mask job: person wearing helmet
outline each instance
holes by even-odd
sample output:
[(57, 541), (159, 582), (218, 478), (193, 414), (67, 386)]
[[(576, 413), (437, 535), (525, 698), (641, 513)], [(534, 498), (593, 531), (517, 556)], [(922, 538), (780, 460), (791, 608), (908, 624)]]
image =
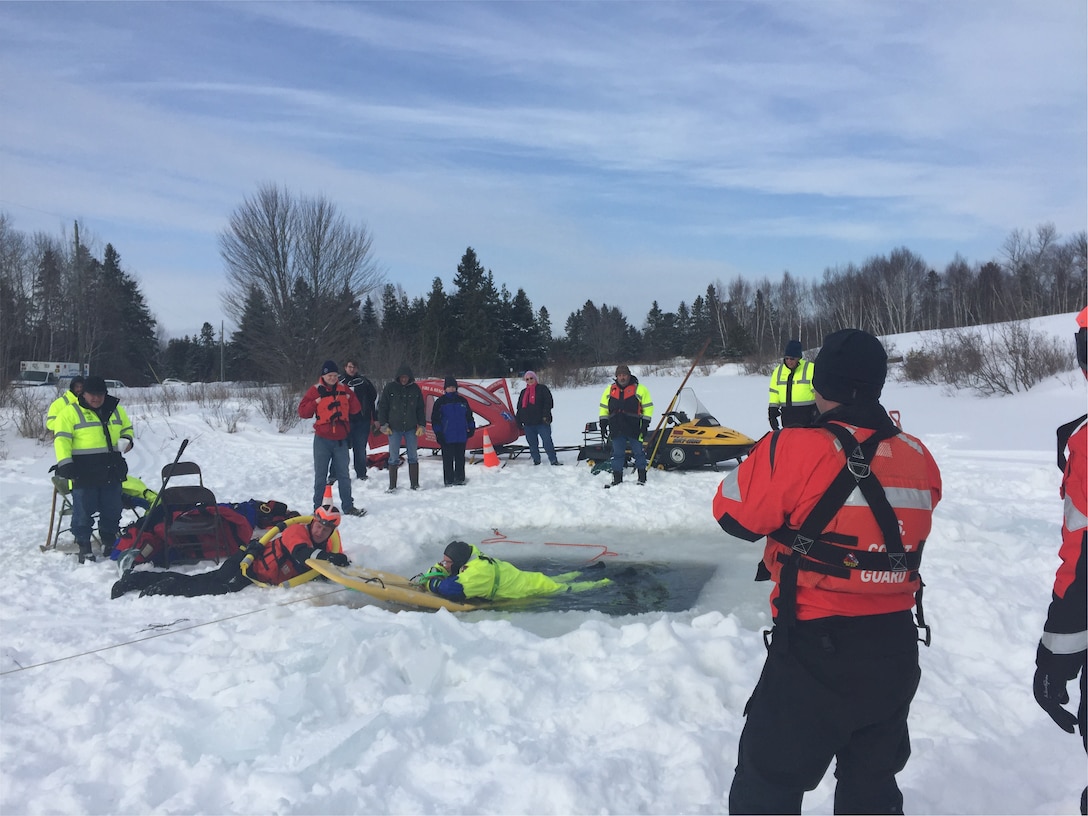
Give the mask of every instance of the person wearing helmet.
[(509, 563), (483, 554), (478, 548), (463, 541), (451, 541), (445, 549), (443, 559), (417, 578), (419, 584), (428, 591), (456, 601), (475, 600), (493, 601), (522, 599), (548, 596), (571, 591), (578, 592), (605, 586), (612, 582), (607, 578), (594, 581), (576, 581), (583, 574), (577, 571), (555, 576), (549, 576), (539, 572), (521, 570)]
[[(322, 505), (315, 509), (309, 523), (288, 524), (280, 535), (263, 545), (255, 541), (226, 559), (218, 569), (196, 575), (177, 572), (128, 572), (112, 586), (111, 597), (117, 598), (129, 591), (139, 590), (141, 595), (170, 595), (190, 597), (234, 593), (256, 583), (263, 585), (280, 585), (308, 571), (305, 561), (310, 558), (326, 560), (337, 566), (347, 567), (351, 560), (340, 550), (339, 539), (330, 540), (340, 523), (341, 513), (336, 506)], [(247, 556), (254, 556), (244, 573), (242, 565)]]
[[(1058, 428), (1058, 466), (1063, 472), (1060, 494), (1064, 502), (1062, 538), (1059, 554), (1061, 560), (1056, 575), (1044, 630), (1037, 649), (1033, 690), (1036, 701), (1058, 726), (1069, 734), (1079, 729), (1084, 747), (1088, 751), (1088, 715), (1086, 709), (1088, 662), (1088, 571), (1086, 567), (1086, 541), (1088, 537), (1088, 414)], [(1075, 338), (1078, 364), (1087, 379), (1088, 372), (1088, 307), (1078, 314)], [(1071, 700), (1066, 686), (1080, 675), (1080, 700), (1076, 715), (1064, 707)], [(1088, 813), (1088, 787), (1081, 795), (1080, 813)]]

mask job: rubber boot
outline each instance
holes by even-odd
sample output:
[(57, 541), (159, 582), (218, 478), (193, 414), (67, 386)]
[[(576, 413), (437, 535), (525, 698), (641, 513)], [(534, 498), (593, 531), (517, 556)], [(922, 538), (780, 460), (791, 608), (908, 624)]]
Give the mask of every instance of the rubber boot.
[(90, 542), (77, 542), (78, 546), (78, 563), (83, 564), (86, 562), (96, 562), (96, 557), (92, 552)]
[(419, 464), (418, 463), (409, 463), (408, 467), (410, 479), (410, 490), (418, 490), (420, 486), (419, 481)]
[(613, 479), (612, 484), (613, 486), (622, 483), (623, 479), (623, 474), (622, 470), (618, 471), (613, 471), (612, 473)]
[(637, 484), (643, 485), (646, 483), (647, 473), (646, 468), (642, 468), (637, 470), (638, 476)]
[(391, 493), (395, 491), (397, 487), (397, 473), (398, 469), (395, 465), (388, 468), (389, 472), (389, 487), (387, 492)]

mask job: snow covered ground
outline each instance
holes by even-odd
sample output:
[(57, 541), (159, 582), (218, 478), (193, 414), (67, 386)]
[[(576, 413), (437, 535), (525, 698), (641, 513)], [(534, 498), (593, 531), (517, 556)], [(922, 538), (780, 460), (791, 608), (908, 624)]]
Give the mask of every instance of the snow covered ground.
[[(711, 499), (722, 473), (651, 473), (648, 485), (602, 490), (607, 480), (563, 453), (564, 468), (536, 467), (524, 456), (493, 469), (471, 466), (467, 487), (442, 489), (440, 460), (423, 458), (421, 491), (384, 494), (384, 472), (356, 485), (356, 499), (370, 514), (343, 522), (344, 547), (354, 562), (411, 575), (434, 563), (447, 541), (461, 537), (512, 561), (579, 563), (607, 549), (606, 561), (671, 575), (673, 598), (689, 608), (624, 615), (583, 609), (521, 612), (427, 613), (380, 608), (360, 594), (316, 581), (290, 590), (249, 590), (217, 598), (108, 597), (116, 573), (113, 561), (79, 566), (71, 554), (39, 551), (48, 526), (52, 448), (15, 436), (10, 421), (1, 427), (7, 458), (0, 462), (5, 534), (0, 558), (0, 813), (503, 813), (725, 813), (743, 707), (763, 665), (768, 585), (750, 581), (762, 547), (725, 537), (711, 516)], [(1087, 770), (1079, 738), (1062, 733), (1033, 702), (1033, 657), (1057, 563), (1061, 511), (1053, 429), (1085, 410), (1085, 382), (1073, 370), (1014, 397), (985, 399), (892, 381), (883, 403), (930, 446), (943, 472), (945, 489), (923, 567), (933, 646), (922, 650), (922, 682), (910, 717), (914, 755), (900, 779), (909, 813), (1075, 813)], [(129, 467), (153, 488), (184, 437), (219, 500), (278, 499), (307, 512), (312, 483), (310, 422), (278, 435), (253, 406), (235, 434), (220, 428), (211, 410), (187, 402), (167, 416), (156, 409), (151, 388), (122, 391), (138, 437)], [(721, 422), (757, 438), (766, 428), (766, 380), (721, 368), (688, 383)], [(577, 445), (585, 422), (594, 419), (601, 385), (556, 391), (556, 444)], [(679, 387), (683, 371), (644, 377), (661, 411)], [(831, 774), (805, 801), (805, 812), (832, 812)], [(1068, 343), (1072, 360), (1073, 315), (1034, 322)], [(915, 338), (899, 337), (894, 348), (904, 353)]]

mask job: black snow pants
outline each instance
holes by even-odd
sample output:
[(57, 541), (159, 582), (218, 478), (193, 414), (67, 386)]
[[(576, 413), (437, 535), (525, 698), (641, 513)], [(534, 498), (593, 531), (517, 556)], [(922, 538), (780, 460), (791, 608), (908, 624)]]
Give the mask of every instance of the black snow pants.
[(224, 560), (218, 568), (209, 572), (194, 574), (166, 571), (130, 571), (114, 584), (111, 591), (111, 598), (117, 598), (127, 592), (139, 590), (141, 595), (169, 595), (190, 597), (226, 594), (239, 591), (253, 584), (241, 571), (241, 563), (245, 553), (239, 552)]
[(917, 633), (910, 611), (869, 617), (835, 617), (795, 623), (785, 637), (776, 629), (763, 671), (745, 711), (747, 719), (739, 741), (738, 763), (729, 795), (730, 814), (800, 814), (804, 793), (817, 787), (834, 758), (836, 762), (835, 814), (902, 814), (904, 801), (894, 776), (905, 767), (911, 751), (906, 717), (920, 678)]

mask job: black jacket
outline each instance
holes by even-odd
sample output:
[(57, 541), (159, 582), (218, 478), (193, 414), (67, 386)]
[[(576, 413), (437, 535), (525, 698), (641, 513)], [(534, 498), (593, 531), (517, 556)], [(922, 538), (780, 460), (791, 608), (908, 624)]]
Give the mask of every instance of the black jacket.
[(524, 388), (519, 396), (518, 407), (516, 413), (516, 417), (519, 427), (523, 428), (528, 425), (551, 424), (552, 420), (553, 398), (548, 387), (538, 382), (535, 387), (536, 391), (535, 403), (528, 403), (529, 387)]
[(371, 381), (360, 373), (350, 378), (345, 375), (340, 375), (340, 382), (353, 390), (362, 407), (360, 414), (351, 415), (349, 419), (353, 421), (362, 421), (368, 423), (374, 418), (376, 411), (377, 390)]
[[(397, 371), (395, 378), (384, 386), (378, 406), (378, 420), (381, 425), (388, 425), (393, 431), (412, 431), (419, 426), (425, 426), (426, 422), (425, 404), (421, 389), (415, 382), (410, 368), (406, 364)], [(408, 375), (407, 385), (401, 385), (398, 378), (404, 374)]]

